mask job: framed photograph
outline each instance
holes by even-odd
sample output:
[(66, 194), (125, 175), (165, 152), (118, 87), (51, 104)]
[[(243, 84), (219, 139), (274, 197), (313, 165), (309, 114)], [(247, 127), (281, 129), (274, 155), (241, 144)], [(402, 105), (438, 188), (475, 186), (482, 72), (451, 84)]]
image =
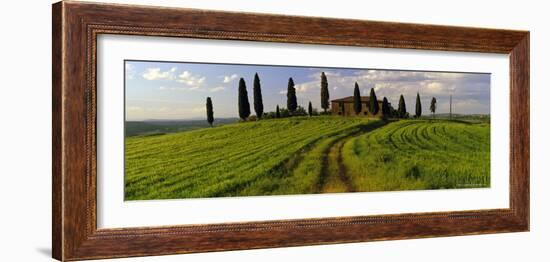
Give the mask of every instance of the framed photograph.
[(289, 16), (76, 2), (54, 3), (53, 9), (53, 257), (61, 261), (369, 241), (529, 231), (529, 32), (506, 30)]

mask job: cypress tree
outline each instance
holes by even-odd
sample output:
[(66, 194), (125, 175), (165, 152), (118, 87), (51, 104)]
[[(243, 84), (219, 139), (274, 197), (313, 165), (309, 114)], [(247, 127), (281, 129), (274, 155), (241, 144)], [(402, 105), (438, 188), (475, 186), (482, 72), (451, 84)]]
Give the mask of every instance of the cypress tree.
[(422, 113), (422, 109), (420, 97), (418, 91), (417, 93), (415, 109), (415, 118), (420, 118)]
[(361, 98), (358, 84), (355, 82), (354, 93), (353, 100), (354, 104), (353, 104), (356, 115), (357, 115), (361, 112), (362, 108)]
[(207, 121), (210, 125), (212, 127), (214, 120), (214, 115), (212, 101), (210, 97), (207, 97), (206, 101), (206, 105)]
[(402, 94), (400, 96), (398, 107), (398, 117), (401, 118), (405, 118), (407, 112), (406, 111), (406, 106), (404, 98)]
[(294, 82), (292, 78), (289, 78), (288, 82), (287, 95), (287, 108), (291, 114), (295, 112), (297, 108), (297, 103), (296, 92)]
[(308, 107), (308, 115), (311, 117), (313, 114), (313, 110), (312, 105), (310, 100)]
[(243, 78), (240, 78), (239, 84), (238, 95), (238, 100), (239, 116), (242, 120), (246, 120), (250, 115), (250, 106), (248, 98), (248, 95), (245, 82)]
[(322, 72), (321, 77), (321, 109), (322, 107), (325, 113), (326, 113), (328, 108), (329, 108), (329, 97), (328, 82), (326, 76), (324, 72)]
[(382, 109), (382, 113), (384, 118), (388, 118), (389, 117), (391, 113), (390, 110), (391, 112), (389, 105), (389, 103), (386, 97), (383, 98)]
[(375, 93), (374, 88), (371, 88), (370, 94), (369, 107), (369, 111), (374, 115), (376, 115), (377, 114), (379, 110), (379, 106), (377, 98)]
[(279, 106), (277, 104), (276, 109), (276, 118), (280, 118), (281, 117), (280, 112)]
[(435, 118), (436, 107), (436, 103), (437, 103), (435, 96), (434, 98), (433, 96), (430, 104), (430, 112), (432, 113), (432, 117)]
[(254, 107), (255, 112), (258, 119), (261, 119), (263, 115), (263, 110), (264, 110), (263, 106), (263, 102), (261, 89), (260, 80), (257, 73), (256, 73), (254, 77), (253, 87)]

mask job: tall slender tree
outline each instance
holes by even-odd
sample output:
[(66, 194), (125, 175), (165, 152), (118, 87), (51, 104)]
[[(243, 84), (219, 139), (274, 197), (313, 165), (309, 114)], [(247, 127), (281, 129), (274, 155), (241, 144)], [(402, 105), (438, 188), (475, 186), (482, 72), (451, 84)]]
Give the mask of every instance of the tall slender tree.
[(281, 116), (279, 107), (277, 104), (276, 109), (276, 113), (275, 117), (278, 118), (282, 117)]
[(287, 108), (291, 114), (295, 112), (297, 108), (297, 100), (295, 86), (292, 76), (288, 81), (287, 96)]
[(389, 103), (386, 97), (383, 98), (382, 107), (382, 113), (384, 118), (388, 118), (389, 117), (391, 113), (391, 109), (390, 108)]
[(326, 113), (329, 107), (329, 96), (328, 83), (327, 78), (324, 72), (322, 72), (321, 77), (321, 109), (322, 107), (325, 113)]
[(250, 115), (250, 106), (248, 98), (248, 95), (245, 82), (243, 78), (240, 78), (239, 84), (238, 95), (238, 102), (239, 116), (242, 120), (246, 120)]
[(256, 73), (254, 77), (253, 88), (254, 105), (254, 109), (256, 113), (257, 118), (260, 119), (262, 118), (264, 110), (263, 103), (261, 88), (260, 80), (257, 73)]
[(377, 98), (375, 93), (374, 88), (371, 88), (370, 92), (369, 107), (369, 111), (374, 115), (376, 115), (377, 114), (379, 110), (379, 106)]
[(356, 114), (357, 115), (361, 113), (362, 107), (361, 99), (359, 87), (356, 81), (355, 83), (353, 101), (353, 107)]
[(405, 101), (403, 95), (401, 94), (399, 99), (398, 110), (398, 117), (401, 118), (405, 118), (407, 112), (406, 107)]
[(421, 101), (418, 91), (417, 93), (415, 109), (415, 118), (420, 118), (422, 113), (422, 108)]
[(207, 97), (206, 101), (206, 105), (207, 121), (210, 125), (212, 128), (214, 120), (214, 115), (212, 101), (210, 97)]
[(310, 100), (308, 107), (308, 115), (311, 117), (313, 114), (313, 110), (311, 101)]
[(435, 118), (436, 106), (437, 101), (435, 97), (432, 97), (430, 105), (430, 111), (432, 114), (432, 118)]

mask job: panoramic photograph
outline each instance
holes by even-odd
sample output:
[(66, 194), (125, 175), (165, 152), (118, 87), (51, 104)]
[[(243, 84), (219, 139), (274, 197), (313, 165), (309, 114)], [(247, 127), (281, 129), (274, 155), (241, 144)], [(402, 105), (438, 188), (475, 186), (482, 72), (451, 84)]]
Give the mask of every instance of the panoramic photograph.
[(125, 108), (125, 200), (143, 200), (337, 193), (480, 188), (490, 187), (490, 74), (479, 73), (289, 66), (176, 62), (126, 60), (124, 76)]

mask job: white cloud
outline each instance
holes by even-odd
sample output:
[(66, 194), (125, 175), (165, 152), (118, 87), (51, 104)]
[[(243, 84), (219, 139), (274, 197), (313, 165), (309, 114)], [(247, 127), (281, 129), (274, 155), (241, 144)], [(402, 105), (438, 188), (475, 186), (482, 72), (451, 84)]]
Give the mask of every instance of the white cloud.
[[(173, 86), (160, 86), (158, 90), (182, 90), (180, 91), (189, 90), (203, 90), (206, 84), (206, 77), (201, 76), (197, 74), (194, 74), (188, 71), (185, 71), (180, 74), (176, 76), (175, 73), (176, 70), (173, 68), (174, 70), (163, 72), (158, 72), (155, 70), (151, 71), (151, 76), (158, 75), (161, 75), (168, 72), (171, 76), (165, 76), (164, 75), (162, 79), (166, 79), (174, 81), (180, 84)], [(214, 91), (219, 91), (221, 89), (218, 87), (216, 88), (212, 88), (216, 90)], [(157, 76), (156, 79), (161, 79)]]
[(218, 87), (210, 88), (209, 91), (212, 92), (216, 92), (225, 90), (225, 87), (223, 86), (216, 86)]
[(196, 74), (192, 74), (192, 73), (188, 71), (184, 71), (182, 74), (178, 75), (176, 81), (185, 85), (185, 89), (190, 90), (195, 90), (200, 89), (204, 86), (206, 79), (207, 78)]
[(167, 71), (163, 71), (162, 72), (160, 68), (148, 68), (142, 75), (144, 79), (149, 80), (170, 80), (174, 79), (174, 76), (177, 69), (176, 67), (172, 67), (171, 69)]
[(308, 82), (300, 84), (295, 85), (296, 92), (299, 93), (305, 93), (309, 91), (315, 89), (319, 89), (320, 91), (320, 82), (312, 81), (310, 82)]
[(130, 63), (126, 63), (125, 66), (126, 79), (131, 80), (135, 78), (135, 69), (134, 65)]
[(184, 71), (179, 75), (175, 72), (177, 72), (177, 67), (173, 67), (167, 71), (163, 71), (159, 68), (148, 68), (142, 75), (144, 79), (149, 80), (166, 80), (173, 81), (183, 84), (183, 87), (172, 86), (174, 87), (160, 86), (159, 89), (162, 90), (194, 90), (201, 89), (205, 86), (206, 82), (206, 77), (191, 73), (190, 71)]
[[(320, 90), (320, 82), (314, 81), (309, 81), (311, 82), (307, 82), (295, 85), (296, 92), (297, 94), (312, 93), (312, 91), (319, 90)], [(279, 94), (287, 94), (287, 90), (286, 89), (279, 91)], [(317, 93), (319, 92), (314, 92)]]
[(236, 79), (237, 77), (238, 79), (238, 75), (237, 74), (233, 74), (231, 75), (223, 76), (223, 83), (228, 83)]
[[(487, 75), (479, 74), (452, 73), (440, 72), (404, 71), (381, 70), (357, 70), (351, 74), (341, 75), (336, 74), (332, 75), (326, 73), (330, 91), (330, 100), (353, 95), (355, 81), (360, 86), (362, 96), (368, 96), (371, 88), (375, 89), (378, 98), (387, 97), (391, 104), (397, 105), (400, 94), (404, 95), (408, 109), (414, 108), (416, 93), (420, 93), (423, 105), (429, 104), (430, 97), (436, 97), (441, 104), (448, 104), (449, 93), (453, 93), (453, 102), (461, 100), (468, 104), (463, 106), (456, 102), (456, 110), (461, 113), (482, 112), (489, 112), (490, 106), (490, 79)], [(296, 84), (298, 98), (306, 100), (311, 100), (315, 107), (319, 106), (320, 71), (310, 75), (311, 81)], [(425, 114), (428, 110), (429, 106), (423, 106)], [(281, 90), (279, 94), (286, 94), (286, 90)]]
[(440, 82), (429, 82), (424, 85), (427, 90), (434, 92), (438, 92), (438, 93), (442, 91), (443, 89), (443, 84)]
[(341, 73), (337, 71), (331, 71), (331, 69), (323, 70), (314, 69), (312, 70), (316, 70), (316, 72), (308, 75), (308, 77), (312, 79), (316, 79), (320, 82), (322, 72), (324, 72), (326, 77), (328, 78), (331, 77), (340, 77), (341, 75)]

